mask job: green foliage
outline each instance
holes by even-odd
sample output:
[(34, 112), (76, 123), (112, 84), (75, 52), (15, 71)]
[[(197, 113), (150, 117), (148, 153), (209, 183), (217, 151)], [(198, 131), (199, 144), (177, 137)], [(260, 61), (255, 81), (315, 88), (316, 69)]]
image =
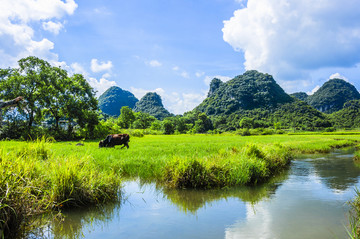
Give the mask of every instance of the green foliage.
[(208, 96), (195, 110), (203, 112), (210, 116), (223, 114), (227, 115), (244, 110), (249, 110), (259, 108), (272, 108), (276, 107), (280, 104), (291, 102), (294, 100), (289, 96), (283, 90), (275, 81), (272, 76), (254, 71), (247, 71), (242, 75), (238, 76), (231, 80), (225, 83), (221, 83), (215, 79), (212, 82)]
[[(0, 90), (0, 98), (7, 100), (20, 96), (24, 96), (24, 102), (17, 108), (24, 121), (25, 119), (27, 127), (22, 133), (24, 137), (33, 137), (32, 133), (35, 132), (33, 128), (34, 124), (41, 125), (42, 120), (46, 120), (52, 123), (52, 129), (55, 135), (62, 134), (59, 125), (60, 120), (66, 119), (68, 126), (68, 138), (72, 138), (73, 134), (73, 126), (74, 122), (81, 128), (87, 128), (90, 135), (98, 121), (95, 111), (97, 110), (97, 102), (94, 91), (82, 75), (76, 74), (71, 77), (68, 76), (66, 71), (58, 67), (53, 67), (47, 62), (35, 57), (31, 56), (26, 58), (19, 60), (19, 68), (5, 70), (1, 70)], [(12, 137), (10, 134), (5, 137)], [(8, 126), (12, 125), (9, 122)]]
[(119, 116), (120, 112), (120, 109), (125, 106), (130, 107), (128, 108), (133, 109), (138, 101), (138, 100), (131, 92), (124, 90), (119, 87), (115, 86), (112, 86), (102, 94), (99, 98), (99, 108), (105, 113), (112, 116)]
[(310, 105), (322, 112), (328, 113), (332, 113), (341, 110), (346, 102), (352, 100), (360, 100), (360, 95), (354, 86), (347, 82), (341, 79), (332, 79), (326, 82), (325, 82), (323, 86), (318, 89), (313, 95), (309, 96), (306, 100)]
[(133, 111), (127, 106), (125, 106), (121, 108), (121, 113), (118, 120), (119, 120), (119, 126), (126, 129), (130, 128), (130, 127), (135, 120), (135, 115)]
[(199, 113), (197, 117), (199, 119), (195, 121), (194, 129), (195, 129), (197, 133), (206, 133), (208, 131), (213, 129), (213, 126), (211, 121), (207, 116), (205, 113)]
[(247, 117), (243, 117), (240, 121), (239, 126), (241, 127), (239, 128), (244, 128), (248, 129), (253, 128), (254, 124), (254, 119)]
[(299, 100), (306, 101), (307, 97), (308, 99), (308, 94), (304, 92), (299, 92), (295, 93), (289, 95)]
[(150, 128), (151, 130), (155, 130), (160, 131), (162, 126), (161, 121), (157, 120), (156, 120), (152, 122)]
[(165, 119), (162, 124), (162, 129), (163, 127), (164, 134), (173, 134), (175, 131), (175, 126), (173, 122), (171, 120)]
[(139, 129), (144, 129), (149, 128), (156, 119), (156, 118), (147, 113), (140, 112), (136, 112), (138, 113), (135, 113), (135, 120), (132, 125), (132, 128)]
[(336, 112), (331, 115), (330, 114), (331, 121), (336, 128), (344, 128), (348, 129), (353, 128), (359, 128), (360, 126), (360, 100), (351, 100), (353, 101), (346, 102), (341, 110)]
[(144, 96), (142, 98), (139, 102), (137, 102), (135, 107), (134, 110), (136, 112), (140, 112), (147, 113), (152, 116), (159, 120), (162, 120), (168, 117), (172, 116), (164, 107), (162, 103), (161, 97), (156, 93), (149, 92)]

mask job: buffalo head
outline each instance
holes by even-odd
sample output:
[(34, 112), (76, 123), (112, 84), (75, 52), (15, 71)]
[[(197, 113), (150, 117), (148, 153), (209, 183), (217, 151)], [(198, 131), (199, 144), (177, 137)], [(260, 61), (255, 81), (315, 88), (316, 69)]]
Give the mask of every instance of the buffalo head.
[(99, 148), (104, 147), (104, 141), (102, 139), (99, 143)]

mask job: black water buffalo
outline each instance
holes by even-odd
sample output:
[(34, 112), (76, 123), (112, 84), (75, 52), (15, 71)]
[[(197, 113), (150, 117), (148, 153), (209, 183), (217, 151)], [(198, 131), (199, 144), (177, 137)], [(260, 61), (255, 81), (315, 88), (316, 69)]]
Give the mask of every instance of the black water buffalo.
[(99, 147), (115, 147), (115, 145), (123, 145), (122, 149), (123, 148), (126, 146), (128, 149), (129, 147), (128, 142), (130, 142), (130, 136), (127, 134), (111, 134), (113, 135), (108, 135), (105, 140), (101, 140), (99, 143)]

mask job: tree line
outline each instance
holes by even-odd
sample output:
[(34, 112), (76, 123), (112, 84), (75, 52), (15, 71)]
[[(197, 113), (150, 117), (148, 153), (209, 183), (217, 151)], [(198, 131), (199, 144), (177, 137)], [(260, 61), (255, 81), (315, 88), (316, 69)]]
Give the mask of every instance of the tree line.
[(19, 67), (15, 68), (0, 69), (0, 99), (5, 100), (13, 99), (18, 96), (22, 96), (24, 100), (15, 110), (11, 109), (1, 112), (3, 116), (0, 129), (0, 137), (14, 139), (21, 138), (25, 139), (41, 137), (42, 135), (51, 136), (59, 140), (101, 138), (112, 133), (118, 133), (133, 129), (152, 134), (182, 134), (205, 133), (219, 133), (229, 131), (234, 131), (243, 135), (280, 133), (284, 130), (319, 130), (332, 131), (339, 127), (348, 129), (360, 127), (360, 100), (348, 101), (341, 110), (332, 114), (324, 114), (310, 106), (303, 101), (294, 98), (292, 102), (283, 104), (276, 108), (259, 108), (248, 110), (239, 110), (235, 113), (214, 115), (210, 116), (196, 108), (182, 115), (170, 116), (160, 121), (146, 112), (135, 112), (127, 106), (120, 108), (120, 117), (111, 117), (101, 112), (98, 108), (98, 104), (94, 90), (80, 73), (69, 76), (66, 70), (51, 65), (47, 62), (32, 56), (18, 60)]

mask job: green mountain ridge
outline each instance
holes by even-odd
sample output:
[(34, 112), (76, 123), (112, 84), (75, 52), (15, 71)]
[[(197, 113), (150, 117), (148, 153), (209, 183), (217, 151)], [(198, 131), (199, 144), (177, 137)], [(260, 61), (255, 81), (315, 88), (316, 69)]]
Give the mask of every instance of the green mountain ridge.
[(134, 112), (140, 112), (147, 113), (156, 118), (160, 120), (162, 120), (167, 117), (173, 116), (173, 114), (169, 113), (169, 111), (164, 108), (160, 95), (154, 92), (149, 92), (143, 96), (140, 101), (137, 102), (135, 108), (134, 107)]
[(351, 84), (341, 79), (331, 79), (323, 84), (314, 94), (307, 97), (306, 102), (318, 110), (322, 112), (330, 114), (337, 111), (343, 109), (345, 103), (352, 100), (360, 100), (360, 94), (355, 87)]
[(245, 72), (243, 75), (240, 75), (225, 83), (216, 78), (212, 80), (207, 98), (198, 106), (193, 110), (203, 112), (210, 116), (223, 114), (227, 115), (244, 110), (251, 110), (259, 108), (269, 109), (273, 109), (284, 103), (289, 103), (295, 100), (287, 94), (285, 92), (275, 81), (271, 75), (258, 72), (258, 71), (253, 70)]
[(307, 93), (303, 92), (295, 92), (297, 93), (293, 93), (289, 95), (303, 101), (307, 101), (305, 100), (307, 99), (309, 95)]
[(112, 116), (116, 116), (116, 117), (120, 115), (120, 110), (123, 106), (127, 106), (130, 108), (134, 108), (136, 103), (139, 101), (131, 92), (124, 90), (119, 87), (115, 86), (112, 86), (107, 90), (99, 97), (99, 101), (98, 105), (101, 110), (105, 113)]

